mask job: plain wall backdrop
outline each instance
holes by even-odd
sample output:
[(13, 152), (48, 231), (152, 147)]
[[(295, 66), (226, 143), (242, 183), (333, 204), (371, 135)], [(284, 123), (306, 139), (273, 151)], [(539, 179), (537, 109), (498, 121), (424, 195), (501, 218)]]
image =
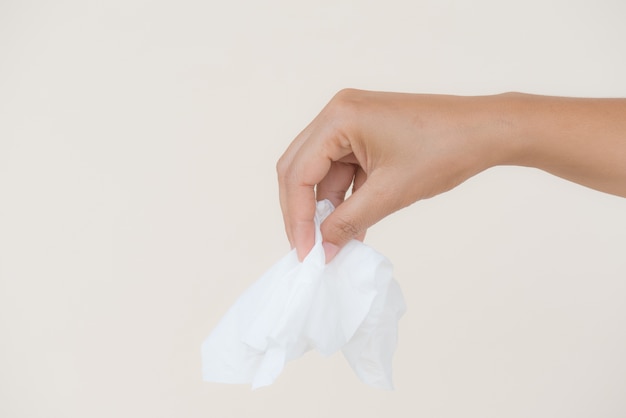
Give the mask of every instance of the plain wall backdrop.
[(626, 199), (596, 192), (533, 169), (498, 166), (445, 194), (416, 204), (382, 221), (369, 231), (366, 242), (390, 258), (407, 300), (394, 366), (396, 391), (370, 389), (358, 380), (340, 354), (326, 359), (314, 352), (290, 364), (273, 386), (253, 392), (248, 387), (202, 383), (199, 345), (240, 293), (289, 250), (278, 202), (275, 162), (289, 143), (340, 88), (473, 95), (512, 91), (571, 96), (626, 97), (625, 1), (536, 0), (318, 1), (13, 1), (0, 1), (0, 417), (535, 417), (625, 417), (626, 408)]

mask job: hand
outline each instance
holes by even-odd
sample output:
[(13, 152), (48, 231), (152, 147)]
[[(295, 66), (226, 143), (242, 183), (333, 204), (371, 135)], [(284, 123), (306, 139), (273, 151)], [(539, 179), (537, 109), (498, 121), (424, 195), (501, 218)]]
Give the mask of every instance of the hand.
[[(387, 215), (418, 200), (428, 198), (451, 189), (470, 177), (494, 165), (507, 164), (535, 167), (591, 188), (626, 197), (626, 99), (567, 98), (510, 93), (492, 96), (469, 97), (407, 94), (344, 90), (339, 92), (304, 131), (293, 141), (278, 163), (280, 198), (288, 238), (302, 260), (314, 245), (314, 224), (315, 200), (330, 199), (337, 208), (321, 226), (327, 261), (331, 260), (342, 246), (352, 238), (363, 239), (366, 229)], [(346, 200), (344, 195), (352, 185), (353, 194)]]
[[(393, 212), (421, 199), (428, 198), (451, 189), (470, 177), (491, 166), (505, 162), (512, 148), (499, 140), (509, 125), (497, 117), (495, 96), (473, 97), (440, 96), (341, 90), (313, 121), (296, 137), (277, 164), (281, 203), (288, 239), (302, 261), (314, 244), (314, 216), (316, 200), (329, 199), (337, 209), (321, 225), (327, 262), (351, 239), (356, 238), (362, 240), (367, 228)], [(351, 186), (353, 191), (348, 200), (344, 197)]]

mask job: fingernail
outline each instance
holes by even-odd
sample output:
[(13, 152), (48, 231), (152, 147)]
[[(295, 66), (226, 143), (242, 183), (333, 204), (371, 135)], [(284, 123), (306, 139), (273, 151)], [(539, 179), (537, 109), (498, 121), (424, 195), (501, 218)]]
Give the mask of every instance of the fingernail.
[(339, 247), (329, 242), (323, 242), (322, 246), (323, 246), (325, 254), (325, 258), (327, 264), (328, 263), (335, 257), (339, 250)]

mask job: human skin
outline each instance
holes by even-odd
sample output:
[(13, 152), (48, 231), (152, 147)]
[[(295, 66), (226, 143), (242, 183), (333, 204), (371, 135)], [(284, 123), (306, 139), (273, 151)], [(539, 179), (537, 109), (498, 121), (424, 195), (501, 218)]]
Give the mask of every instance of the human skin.
[[(314, 120), (294, 139), (277, 163), (280, 199), (288, 240), (297, 249), (298, 259), (303, 260), (314, 244), (314, 218), (316, 200), (329, 199), (337, 209), (320, 225), (327, 262), (351, 239), (362, 239), (368, 227), (390, 214), (417, 201), (428, 198), (452, 189), (469, 178), (491, 167), (505, 165), (534, 167), (597, 190), (626, 197), (626, 99), (567, 98), (513, 93), (485, 96), (428, 95), (366, 91), (346, 89), (337, 93)], [(351, 186), (353, 191), (349, 199), (344, 197)]]

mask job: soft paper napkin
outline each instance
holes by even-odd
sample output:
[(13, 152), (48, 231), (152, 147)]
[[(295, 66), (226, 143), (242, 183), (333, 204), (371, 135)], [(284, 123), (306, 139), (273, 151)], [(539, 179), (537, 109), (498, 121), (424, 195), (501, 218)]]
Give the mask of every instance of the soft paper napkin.
[(253, 389), (272, 384), (281, 372), (286, 362), (299, 357), (313, 348), (327, 356), (341, 349), (345, 357), (361, 380), (371, 386), (392, 389), (392, 358), (397, 342), (398, 321), (406, 309), (401, 290), (392, 276), (392, 265), (385, 257), (361, 242), (352, 240), (326, 265), (319, 224), (335, 209), (329, 200), (318, 202), (315, 218), (316, 232), (315, 245), (303, 262), (298, 262), (295, 249), (279, 261), (244, 292), (202, 344), (203, 379), (210, 382), (233, 383), (251, 383)]

